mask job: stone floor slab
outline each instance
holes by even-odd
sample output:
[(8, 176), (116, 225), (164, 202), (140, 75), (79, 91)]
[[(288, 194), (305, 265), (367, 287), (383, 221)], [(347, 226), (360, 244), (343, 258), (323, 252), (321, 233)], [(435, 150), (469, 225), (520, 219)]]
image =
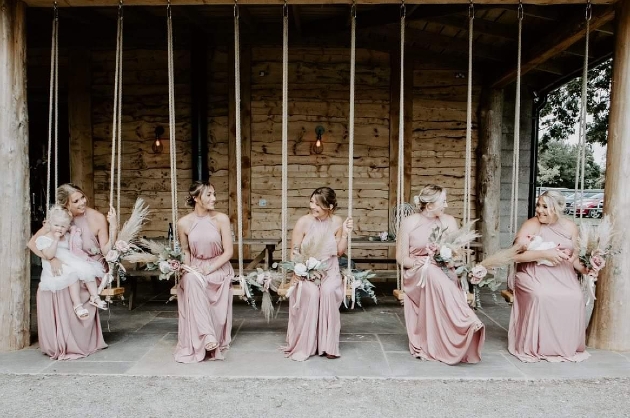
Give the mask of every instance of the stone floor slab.
[(129, 370), (135, 363), (132, 361), (117, 362), (107, 361), (90, 361), (86, 359), (83, 361), (55, 361), (42, 371), (42, 373), (53, 374), (85, 374), (94, 375), (117, 374), (123, 374)]

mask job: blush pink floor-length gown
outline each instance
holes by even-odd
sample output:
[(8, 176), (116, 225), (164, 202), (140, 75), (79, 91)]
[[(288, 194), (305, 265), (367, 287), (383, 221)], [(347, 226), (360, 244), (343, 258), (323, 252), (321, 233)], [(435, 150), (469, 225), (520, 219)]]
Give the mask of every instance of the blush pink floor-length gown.
[[(80, 297), (84, 307), (89, 313), (88, 319), (81, 320), (76, 316), (68, 287), (54, 292), (37, 289), (37, 318), (39, 346), (41, 351), (55, 360), (69, 360), (85, 357), (108, 346), (104, 340), (97, 308), (87, 303), (89, 299), (89, 293), (86, 287), (82, 283)], [(73, 218), (73, 225), (80, 230), (83, 251), (96, 261), (103, 264), (103, 257), (100, 253), (100, 246), (97, 239), (91, 231), (87, 220), (84, 215)]]
[[(211, 359), (224, 359), (224, 353), (229, 347), (231, 340), (232, 318), (232, 298), (231, 283), (234, 273), (231, 263), (227, 262), (209, 275), (185, 273), (180, 280), (177, 292), (178, 314), (178, 342), (174, 355), (175, 361), (183, 363), (202, 362), (207, 356)], [(224, 252), (220, 230), (209, 216), (201, 217), (194, 215), (196, 217), (189, 231), (188, 240), (192, 267), (207, 268), (218, 257)], [(206, 352), (205, 346), (209, 343), (218, 343), (220, 347), (210, 352)]]
[[(459, 286), (459, 282), (450, 270), (448, 274), (431, 259), (427, 273), (425, 287), (417, 286), (421, 276), (421, 268), (406, 269), (404, 273), (404, 313), (411, 355), (426, 360), (438, 361), (453, 365), (461, 362), (474, 363), (481, 361), (481, 352), (485, 338), (485, 327), (467, 303), (464, 292)], [(439, 219), (423, 218), (422, 222), (409, 233), (410, 257), (426, 258), (430, 235), (433, 229), (439, 225)]]
[[(289, 320), (286, 340), (287, 344), (283, 349), (286, 356), (297, 361), (303, 361), (316, 354), (323, 355), (340, 356), (339, 342), (340, 336), (341, 322), (339, 309), (344, 297), (344, 292), (337, 254), (337, 244), (332, 226), (332, 219), (314, 222), (303, 240), (302, 249), (312, 240), (322, 240), (320, 253), (315, 258), (327, 264), (320, 285), (310, 281), (300, 281), (297, 288), (293, 291), (289, 299)], [(299, 304), (295, 304), (299, 293)]]
[[(514, 301), (511, 313), (508, 338), (508, 351), (524, 362), (536, 362), (542, 360), (553, 362), (569, 361), (578, 362), (587, 359), (590, 355), (585, 349), (585, 305), (578, 277), (571, 262), (565, 261), (556, 266), (539, 265), (535, 262), (521, 263), (517, 264), (513, 287), (514, 293)], [(551, 241), (560, 245), (560, 248), (573, 250), (573, 243), (569, 232), (562, 229), (558, 222), (552, 225), (541, 225), (540, 234), (544, 241)]]

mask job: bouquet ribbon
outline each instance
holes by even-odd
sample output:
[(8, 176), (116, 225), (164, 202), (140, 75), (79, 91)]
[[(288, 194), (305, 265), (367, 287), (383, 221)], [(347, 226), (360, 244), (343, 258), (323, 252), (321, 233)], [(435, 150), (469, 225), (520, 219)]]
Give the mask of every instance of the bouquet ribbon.
[(194, 275), (200, 282), (203, 286), (205, 286), (205, 282), (203, 278), (200, 273), (196, 270), (186, 265), (184, 265), (182, 266), (182, 270), (183, 270)]
[(586, 305), (587, 305), (593, 301), (596, 300), (595, 293), (595, 284), (596, 278), (591, 275), (585, 275), (583, 276), (585, 291), (586, 289), (587, 296)]
[(422, 288), (424, 288), (426, 284), (426, 280), (431, 259), (431, 256), (427, 255), (425, 259), (424, 263), (420, 269), (420, 278), (416, 286), (418, 286)]

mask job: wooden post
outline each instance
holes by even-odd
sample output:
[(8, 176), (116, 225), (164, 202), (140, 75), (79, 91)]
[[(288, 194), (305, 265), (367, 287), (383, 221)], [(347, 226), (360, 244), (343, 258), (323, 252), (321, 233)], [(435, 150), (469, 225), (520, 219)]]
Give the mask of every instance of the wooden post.
[(630, 107), (630, 43), (630, 0), (621, 0), (617, 3), (615, 36), (616, 40), (614, 52), (607, 157), (604, 213), (610, 215), (618, 232), (616, 244), (620, 254), (614, 255), (597, 282), (596, 300), (588, 336), (588, 345), (596, 348), (623, 351), (630, 350), (630, 305), (627, 300), (630, 296), (630, 282), (627, 278), (630, 274), (630, 241), (626, 233), (630, 227), (630, 195), (627, 190), (627, 174), (630, 170), (630, 119), (628, 115)]
[(80, 186), (90, 201), (94, 201), (93, 143), (92, 138), (91, 105), (91, 83), (90, 52), (87, 48), (71, 49), (69, 55), (68, 76), (68, 118), (70, 141), (70, 178), (72, 182)]
[(3, 238), (0, 248), (0, 269), (2, 276), (0, 283), (0, 351), (18, 350), (30, 345), (30, 257), (26, 246), (30, 235), (29, 171), (28, 121), (26, 83), (26, 26), (25, 21), (26, 5), (18, 0), (4, 0), (0, 9), (0, 211), (0, 232)]
[(479, 156), (480, 165), (478, 173), (478, 188), (481, 237), (484, 257), (494, 253), (500, 249), (500, 208), (501, 170), (502, 117), (503, 111), (503, 90), (492, 89), (484, 98), (480, 117), (481, 127), (479, 139)]

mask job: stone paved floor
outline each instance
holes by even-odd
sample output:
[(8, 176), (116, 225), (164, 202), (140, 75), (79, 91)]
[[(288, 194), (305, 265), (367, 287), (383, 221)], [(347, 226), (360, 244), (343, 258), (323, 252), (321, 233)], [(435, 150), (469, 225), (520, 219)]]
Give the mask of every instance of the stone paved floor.
[(250, 377), (274, 378), (279, 377), (298, 377), (307, 378), (344, 377), (430, 379), (587, 379), (630, 377), (630, 353), (620, 353), (591, 349), (592, 358), (582, 363), (522, 363), (507, 352), (507, 330), (510, 307), (502, 300), (495, 301), (490, 294), (483, 294), (483, 308), (477, 313), (486, 325), (486, 341), (483, 352), (483, 360), (480, 364), (451, 366), (415, 359), (408, 352), (402, 308), (391, 296), (391, 287), (382, 286), (378, 305), (364, 299), (364, 307), (353, 310), (342, 310), (341, 358), (336, 360), (314, 357), (305, 362), (295, 362), (285, 358), (277, 348), (283, 343), (288, 319), (286, 302), (280, 303), (276, 317), (267, 323), (260, 313), (239, 300), (234, 301), (233, 343), (225, 361), (190, 364), (177, 364), (172, 357), (177, 338), (177, 302), (165, 303), (168, 298), (168, 283), (153, 284), (143, 281), (139, 286), (140, 295), (136, 309), (128, 311), (125, 306), (118, 304), (101, 316), (108, 348), (83, 359), (71, 361), (52, 361), (38, 350), (37, 343), (21, 351), (0, 354), (0, 373), (65, 374), (114, 374), (154, 376), (166, 375), (183, 376)]

